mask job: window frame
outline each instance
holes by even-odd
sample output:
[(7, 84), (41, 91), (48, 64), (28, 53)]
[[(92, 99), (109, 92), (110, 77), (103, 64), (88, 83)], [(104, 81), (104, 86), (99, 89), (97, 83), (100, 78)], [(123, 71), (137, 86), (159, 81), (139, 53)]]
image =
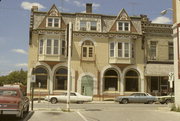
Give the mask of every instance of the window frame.
[(149, 51), (149, 56), (151, 60), (156, 60), (157, 56), (157, 50), (158, 42), (156, 41), (150, 41), (149, 49), (150, 53)]
[[(40, 55), (44, 54), (44, 44), (45, 44), (43, 39), (40, 39), (39, 42), (39, 53)], [(41, 44), (41, 42), (42, 42), (42, 43)]]
[[(97, 21), (90, 21), (90, 31), (97, 31)], [(96, 29), (91, 29), (94, 27)], [(93, 25), (94, 22), (95, 25)]]
[[(110, 42), (109, 45), (109, 57), (111, 58), (131, 58), (132, 53), (131, 55), (132, 52), (131, 47), (132, 47), (132, 43), (130, 42), (117, 41), (117, 42)], [(128, 48), (126, 51), (125, 48), (125, 44), (128, 44)], [(114, 43), (114, 49), (111, 48), (111, 44), (113, 44)], [(125, 55), (127, 50), (128, 54), (128, 56), (126, 57)], [(121, 44), (121, 48), (119, 48), (120, 46), (119, 45)], [(112, 57), (112, 53), (113, 51), (113, 55)]]
[[(115, 53), (116, 47), (114, 46), (116, 46), (115, 42), (110, 42), (109, 47), (109, 56), (111, 57), (115, 57)], [(111, 48), (111, 44), (113, 44), (113, 48)], [(112, 52), (111, 53), (111, 51), (112, 51)], [(113, 54), (113, 55), (112, 56), (112, 54)]]
[[(87, 31), (87, 21), (81, 20), (80, 23), (80, 31)], [(83, 25), (83, 26), (82, 27), (82, 25)]]
[[(117, 30), (117, 31), (130, 32), (131, 28), (130, 23), (130, 21), (117, 21), (117, 26), (116, 24), (117, 28), (116, 26)], [(126, 28), (126, 27), (128, 27), (127, 31)], [(128, 24), (128, 26), (125, 25)], [(119, 28), (121, 27), (122, 29)], [(120, 25), (121, 22), (121, 26)]]
[[(60, 23), (61, 19), (57, 17), (48, 17), (46, 21), (46, 27), (48, 27), (59, 28), (60, 27)], [(51, 24), (53, 25), (49, 26), (49, 19), (52, 19), (52, 23)], [(58, 22), (54, 21), (57, 20), (58, 20)], [(58, 26), (55, 25), (58, 24)]]
[(174, 43), (172, 42), (168, 42), (168, 59), (170, 60), (174, 60), (174, 48), (173, 50), (174, 46)]
[(94, 60), (95, 56), (95, 50), (94, 43), (92, 41), (88, 40), (87, 40), (83, 42), (81, 48), (81, 54), (82, 60), (90, 60), (88, 61), (93, 60)]

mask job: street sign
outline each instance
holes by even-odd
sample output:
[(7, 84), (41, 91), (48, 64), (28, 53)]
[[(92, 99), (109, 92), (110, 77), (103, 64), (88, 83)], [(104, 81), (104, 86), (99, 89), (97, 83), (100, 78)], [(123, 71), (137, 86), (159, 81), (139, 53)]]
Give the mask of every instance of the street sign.
[(31, 83), (36, 82), (36, 75), (32, 75), (31, 78), (31, 82), (33, 82)]
[(173, 88), (174, 74), (175, 73), (171, 72), (169, 74), (169, 79), (168, 80), (170, 83), (170, 88)]

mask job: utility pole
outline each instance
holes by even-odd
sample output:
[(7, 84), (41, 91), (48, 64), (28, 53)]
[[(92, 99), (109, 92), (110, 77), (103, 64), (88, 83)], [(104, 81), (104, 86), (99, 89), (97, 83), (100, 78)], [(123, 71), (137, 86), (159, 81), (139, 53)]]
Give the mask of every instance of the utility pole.
[(72, 24), (70, 21), (67, 30), (68, 28), (67, 32), (68, 30), (68, 36), (67, 34), (68, 38), (68, 75), (67, 90), (67, 111), (70, 111), (70, 87), (71, 73), (71, 51), (72, 47), (71, 49), (72, 35)]

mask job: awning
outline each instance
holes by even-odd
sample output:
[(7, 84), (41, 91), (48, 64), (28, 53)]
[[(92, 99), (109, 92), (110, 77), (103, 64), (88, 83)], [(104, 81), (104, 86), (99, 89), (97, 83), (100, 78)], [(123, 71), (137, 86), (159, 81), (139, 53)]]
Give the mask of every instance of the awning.
[(171, 72), (174, 72), (174, 65), (172, 64), (147, 64), (145, 70), (145, 76), (169, 76), (167, 75)]

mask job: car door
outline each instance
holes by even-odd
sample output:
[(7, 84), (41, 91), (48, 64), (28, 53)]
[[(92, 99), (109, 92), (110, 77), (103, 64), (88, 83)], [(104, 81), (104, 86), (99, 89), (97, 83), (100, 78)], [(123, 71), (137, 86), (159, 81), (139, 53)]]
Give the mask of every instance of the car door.
[(57, 98), (59, 102), (66, 102), (67, 100), (67, 93), (65, 93), (60, 95), (57, 97)]
[(146, 94), (145, 93), (141, 93), (139, 97), (139, 103), (143, 103), (147, 102), (147, 98), (148, 98)]
[(138, 93), (135, 93), (130, 96), (129, 97), (129, 102), (134, 103), (136, 103), (138, 100), (138, 95), (139, 97)]
[(73, 102), (77, 102), (78, 98), (77, 100), (77, 96), (76, 93), (70, 93), (70, 101)]

